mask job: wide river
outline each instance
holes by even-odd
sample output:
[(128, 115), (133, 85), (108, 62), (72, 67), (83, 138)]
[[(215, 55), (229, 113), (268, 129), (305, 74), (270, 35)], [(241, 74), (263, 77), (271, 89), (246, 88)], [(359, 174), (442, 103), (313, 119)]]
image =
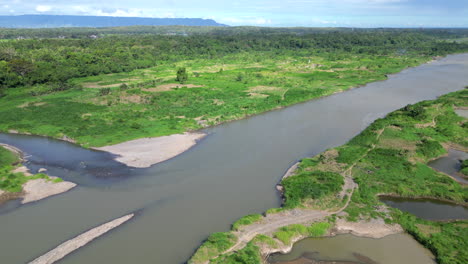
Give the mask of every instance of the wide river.
[(449, 56), (436, 62), (405, 70), (398, 74), (390, 76), (388, 80), (374, 83), (342, 93), (208, 129), (209, 136), (194, 148), (175, 158), (147, 169), (133, 170), (113, 162), (107, 154), (83, 149), (67, 143), (43, 138), (0, 134), (0, 142), (12, 144), (22, 149), (30, 156), (28, 166), (34, 170), (44, 166), (50, 173), (78, 183), (78, 187), (67, 193), (15, 209), (16, 203), (8, 204), (9, 210), (3, 210), (0, 214), (0, 263), (26, 263), (61, 243), (97, 225), (134, 211), (138, 212), (138, 217), (65, 258), (61, 263), (154, 263), (175, 264), (185, 262), (197, 247), (210, 233), (229, 230), (231, 223), (243, 215), (262, 212), (269, 208), (280, 206), (280, 199), (274, 187), (286, 170), (299, 159), (317, 154), (329, 148), (343, 144), (358, 133), (377, 118), (406, 105), (461, 89), (468, 84), (468, 54)]

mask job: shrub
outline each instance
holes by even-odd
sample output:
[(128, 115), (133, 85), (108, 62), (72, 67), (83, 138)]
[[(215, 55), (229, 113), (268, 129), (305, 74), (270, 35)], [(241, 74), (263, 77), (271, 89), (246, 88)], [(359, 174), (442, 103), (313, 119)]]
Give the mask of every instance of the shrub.
[(184, 84), (188, 79), (188, 75), (186, 71), (186, 68), (182, 67), (183, 68), (179, 68), (177, 71), (176, 81), (182, 84)]
[(284, 195), (286, 199), (284, 207), (291, 208), (299, 206), (301, 202), (308, 198), (314, 199), (318, 199), (326, 195), (340, 191), (344, 181), (343, 177), (339, 173), (316, 171), (304, 171), (297, 175), (289, 177), (282, 181), (282, 184), (284, 188)]
[(104, 96), (110, 94), (111, 90), (110, 88), (100, 88), (99, 93), (100, 96)]

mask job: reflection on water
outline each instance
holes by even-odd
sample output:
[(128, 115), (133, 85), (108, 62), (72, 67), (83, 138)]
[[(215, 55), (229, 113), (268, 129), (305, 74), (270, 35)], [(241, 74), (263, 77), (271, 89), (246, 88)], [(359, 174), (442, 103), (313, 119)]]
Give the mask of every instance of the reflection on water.
[(447, 156), (442, 157), (436, 160), (429, 162), (428, 165), (437, 170), (447, 174), (453, 177), (458, 181), (465, 184), (468, 184), (468, 179), (462, 176), (459, 172), (461, 168), (461, 161), (467, 159), (468, 159), (468, 153), (461, 151), (450, 149)]
[(423, 264), (435, 264), (433, 255), (419, 244), (407, 234), (396, 234), (380, 239), (375, 239), (358, 237), (351, 235), (340, 235), (335, 237), (317, 238), (313, 238), (305, 239), (295, 244), (291, 252), (285, 255), (279, 254), (275, 254), (268, 259), (269, 263), (282, 264), (352, 264), (391, 264), (400, 263)]
[(385, 197), (381, 197), (381, 201), (390, 206), (415, 215), (420, 218), (428, 220), (451, 220), (468, 219), (468, 208), (463, 206), (436, 200), (426, 199), (409, 199), (405, 198)]

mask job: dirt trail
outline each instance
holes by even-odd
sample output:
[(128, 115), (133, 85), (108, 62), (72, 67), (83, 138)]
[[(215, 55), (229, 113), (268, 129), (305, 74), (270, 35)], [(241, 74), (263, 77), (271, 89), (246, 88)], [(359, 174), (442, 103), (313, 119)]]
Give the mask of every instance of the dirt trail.
[[(328, 216), (342, 212), (349, 204), (354, 191), (359, 186), (352, 180), (352, 170), (358, 162), (368, 155), (369, 152), (373, 150), (377, 146), (373, 145), (358, 160), (342, 173), (345, 180), (342, 190), (339, 195), (343, 199), (347, 193), (348, 197), (346, 203), (342, 207), (335, 211), (304, 209), (294, 209), (275, 214), (270, 214), (265, 217), (259, 222), (249, 225), (234, 233), (238, 239), (236, 244), (221, 254), (233, 252), (241, 249), (246, 246), (248, 242), (252, 240), (256, 236), (260, 234), (267, 235), (272, 235), (277, 230), (282, 227), (294, 224), (309, 224), (323, 219)], [(379, 139), (385, 129), (377, 130), (377, 139)], [(290, 169), (287, 172), (288, 176), (294, 172)], [(295, 164), (296, 169), (298, 164)]]

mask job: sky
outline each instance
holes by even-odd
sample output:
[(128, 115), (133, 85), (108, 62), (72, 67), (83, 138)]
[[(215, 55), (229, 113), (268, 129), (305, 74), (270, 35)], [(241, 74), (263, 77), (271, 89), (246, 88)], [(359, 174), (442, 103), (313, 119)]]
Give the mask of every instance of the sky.
[(119, 16), (129, 17), (200, 18), (213, 19), (220, 23), (235, 26), (243, 25), (262, 26), (302, 26), (325, 27), (468, 27), (468, 0), (231, 0), (227, 1), (217, 0), (77, 0), (0, 0), (0, 15), (43, 14), (72, 15)]

